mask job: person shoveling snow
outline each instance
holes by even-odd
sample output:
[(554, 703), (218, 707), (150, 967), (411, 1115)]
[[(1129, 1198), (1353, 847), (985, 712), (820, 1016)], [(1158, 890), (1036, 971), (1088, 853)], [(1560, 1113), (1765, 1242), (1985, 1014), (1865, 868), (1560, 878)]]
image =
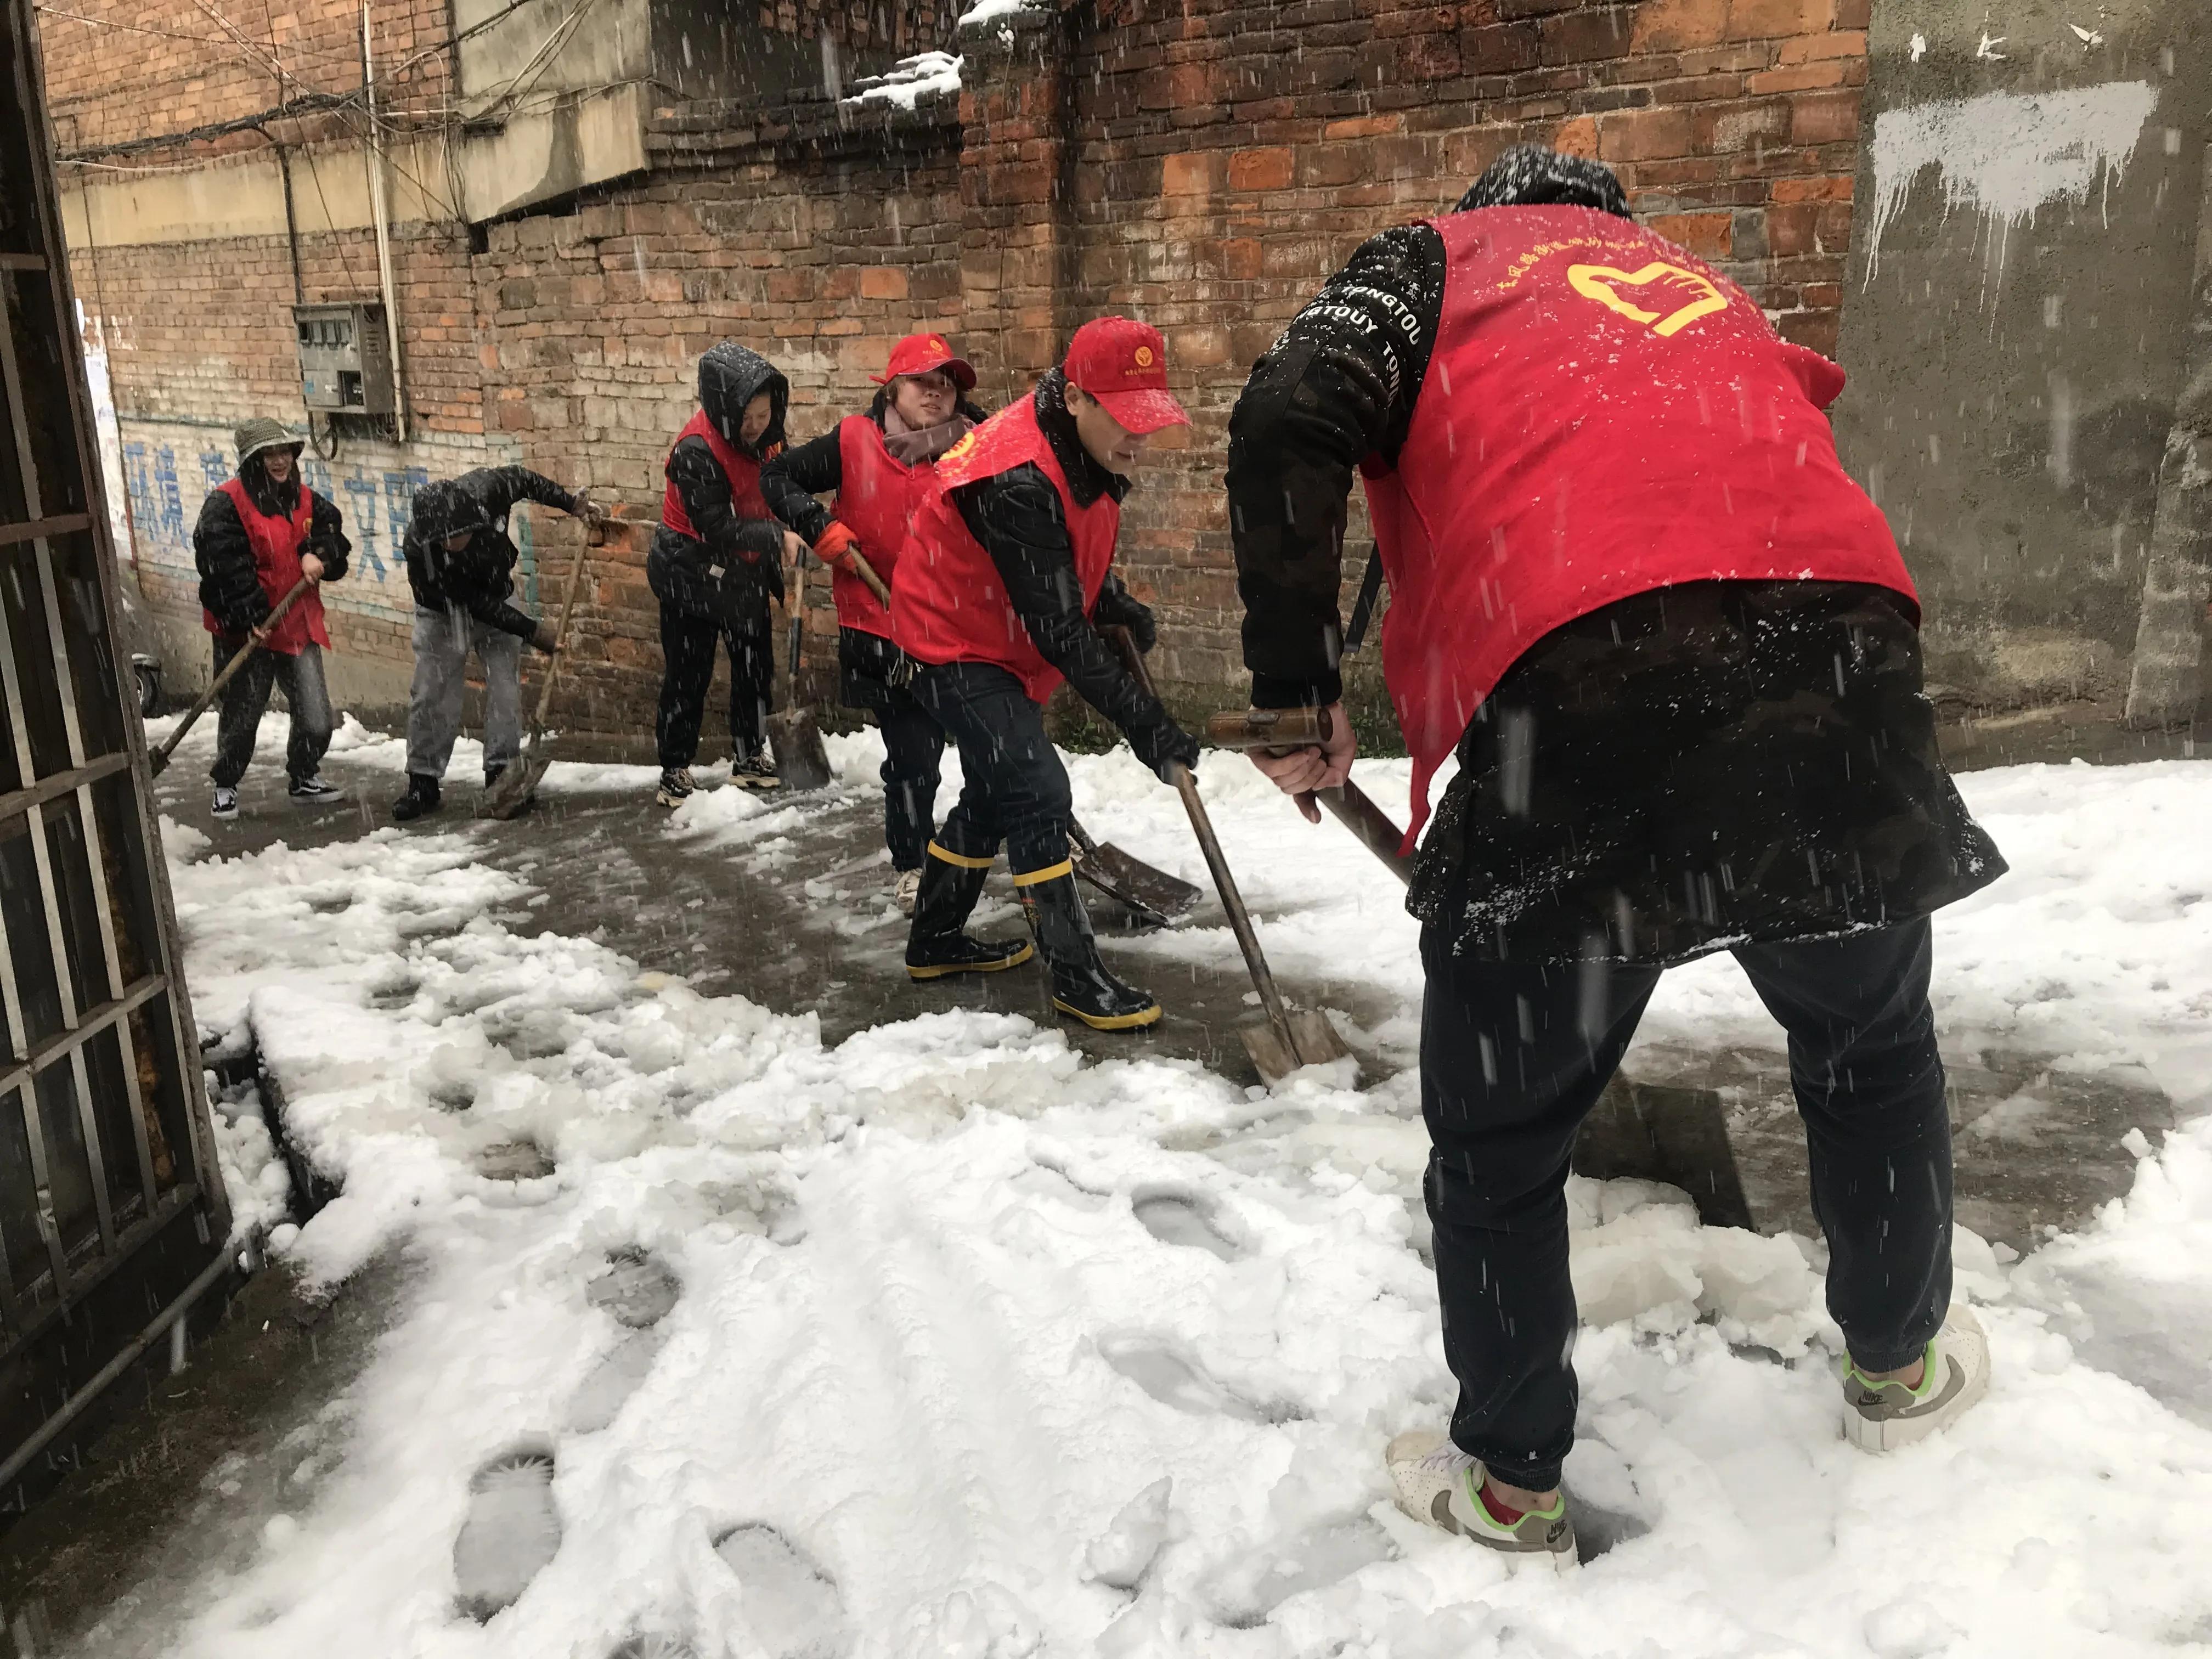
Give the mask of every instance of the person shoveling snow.
[(1256, 707), (1334, 706), (1328, 744), (1254, 761), (1291, 794), (1342, 785), (1356, 750), (1337, 668), (1337, 593), (1346, 492), (1360, 471), (1394, 602), (1383, 626), (1384, 674), (1413, 757), (1413, 833), (1428, 812), (1427, 781), (1455, 753), (1459, 765), (1414, 870), (1407, 906), (1423, 923), (1422, 1102), (1433, 1146), (1425, 1178), (1447, 1358), (1461, 1387), (1449, 1435), (1416, 1430), (1392, 1441), (1386, 1459), (1406, 1512), (1510, 1557), (1565, 1568), (1577, 1557), (1560, 1480), (1578, 1407), (1565, 1186), (1574, 1133), (1615, 1071), (1664, 968), (1728, 948), (1789, 1036), (1797, 1103), (1808, 1126), (1814, 1206), (1829, 1243), (1828, 1304), (1849, 1344), (1842, 1423), (1855, 1444), (1887, 1450), (1954, 1421), (1987, 1384), (1987, 1345), (1971, 1312), (1952, 1306), (1950, 1129), (1929, 995), (1930, 913), (1994, 881), (2006, 867), (1944, 772), (1923, 685), (1915, 591), (1883, 517), (1842, 469), (1822, 411), (1844, 384), (1833, 363), (1781, 339), (1750, 298), (1686, 251), (1634, 225), (1619, 179), (1596, 162), (1521, 148), (1486, 171), (1451, 212), (1365, 243), (1258, 364), (1232, 417), (1228, 487)]

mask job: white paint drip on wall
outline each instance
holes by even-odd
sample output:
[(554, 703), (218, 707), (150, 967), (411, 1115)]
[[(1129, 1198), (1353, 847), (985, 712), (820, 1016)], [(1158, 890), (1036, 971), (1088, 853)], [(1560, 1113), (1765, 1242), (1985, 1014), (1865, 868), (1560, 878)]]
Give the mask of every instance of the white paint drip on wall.
[(1947, 211), (1969, 207), (1993, 221), (1995, 264), (2001, 271), (2005, 241), (2013, 228), (2032, 222), (2042, 208), (2062, 200), (2082, 206), (2101, 182), (2106, 191), (2130, 161), (2157, 100), (2157, 90), (2148, 82), (2135, 80), (2040, 94), (1994, 93), (1964, 100), (1938, 101), (1885, 112), (1876, 118), (1871, 146), (1875, 185), (1868, 282), (1879, 271), (1882, 234), (1902, 210), (1923, 170), (1933, 166), (1942, 171)]

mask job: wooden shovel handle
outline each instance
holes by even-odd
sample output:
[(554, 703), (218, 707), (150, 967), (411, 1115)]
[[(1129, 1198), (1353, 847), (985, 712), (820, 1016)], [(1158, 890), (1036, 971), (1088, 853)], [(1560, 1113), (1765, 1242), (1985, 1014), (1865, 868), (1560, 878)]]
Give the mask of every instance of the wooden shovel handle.
[(556, 629), (556, 647), (548, 662), (532, 722), (533, 736), (541, 732), (549, 711), (553, 690), (558, 674), (562, 652), (567, 643), (570, 623), (580, 593), (589, 551), (589, 533), (580, 545), (570, 574)]
[(848, 548), (845, 556), (854, 571), (878, 601), (888, 610), (891, 602), (891, 595), (886, 585), (857, 547)]
[(260, 636), (249, 635), (247, 643), (228, 661), (173, 731), (167, 739), (149, 755), (149, 769), (157, 775), (166, 765), (172, 753), (190, 729), (255, 652), (264, 647), (266, 635), (276, 626), (300, 597), (313, 584), (304, 574), (283, 595), (260, 625)]
[[(1288, 1054), (1296, 1057), (1299, 1051), (1286, 1011), (1259, 944), (1251, 921), (1198, 790), (1194, 777), (1188, 769), (1177, 763), (1172, 768), (1174, 783), (1182, 799), (1269, 1023)], [(1101, 630), (1146, 693), (1158, 696), (1141, 652), (1127, 626), (1109, 625)]]

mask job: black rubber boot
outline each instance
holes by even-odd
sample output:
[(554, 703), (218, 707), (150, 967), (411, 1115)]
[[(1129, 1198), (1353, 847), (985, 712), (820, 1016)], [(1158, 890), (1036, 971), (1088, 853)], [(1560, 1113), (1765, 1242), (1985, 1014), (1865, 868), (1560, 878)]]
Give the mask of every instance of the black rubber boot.
[(507, 769), (507, 763), (486, 763), (483, 772), (483, 788), (488, 792), (495, 787)]
[(1161, 1018), (1161, 1006), (1150, 994), (1122, 981), (1104, 966), (1072, 871), (1064, 864), (1047, 879), (1031, 881), (1017, 875), (1017, 892), (1049, 973), (1053, 1006), (1100, 1030), (1126, 1030), (1151, 1024)]
[(441, 805), (441, 787), (438, 779), (423, 775), (409, 774), (407, 791), (392, 804), (392, 817), (398, 822), (409, 822), (435, 812)]
[(925, 860), (905, 959), (909, 976), (917, 981), (962, 973), (1004, 971), (1030, 959), (1033, 953), (1028, 941), (981, 941), (963, 931), (981, 893), (990, 868), (990, 861), (955, 861), (933, 842)]

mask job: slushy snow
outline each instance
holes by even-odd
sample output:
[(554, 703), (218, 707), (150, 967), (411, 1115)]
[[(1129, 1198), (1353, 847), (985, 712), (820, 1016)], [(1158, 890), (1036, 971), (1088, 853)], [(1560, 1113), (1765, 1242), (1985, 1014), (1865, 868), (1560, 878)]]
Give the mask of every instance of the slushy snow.
[[(1435, 1659), (1515, 1656), (2111, 1656), (2212, 1646), (2212, 1420), (2203, 1352), (2212, 1301), (2212, 877), (2203, 853), (2212, 767), (1998, 770), (1960, 780), (2015, 871), (1937, 921), (1937, 994), (1948, 1041), (2047, 1052), (2056, 1070), (2155, 1079), (2187, 1127), (2142, 1138), (2132, 1194), (2014, 1264), (1962, 1229), (1958, 1283), (1990, 1330), (1996, 1370), (1987, 1402), (1937, 1441), (1880, 1460), (1837, 1436), (1838, 1334), (1822, 1308), (1818, 1242), (1702, 1227), (1679, 1192), (1633, 1182), (1571, 1183), (1583, 1406), (1568, 1480), (1589, 1562), (1574, 1579), (1509, 1578), (1495, 1559), (1395, 1513), (1380, 1456), (1393, 1432), (1441, 1425), (1451, 1407), (1418, 1193), (1425, 1147), (1412, 1073), (1362, 1091), (1304, 1076), (1269, 1094), (1177, 1060), (1085, 1059), (1059, 1030), (1000, 1013), (929, 1014), (823, 1047), (815, 1016), (702, 994), (594, 942), (534, 930), (523, 882), (473, 862), (481, 831), (374, 835), (317, 851), (219, 859), (178, 836), (175, 884), (202, 1029), (252, 1031), (302, 1153), (343, 1193), (278, 1249), (310, 1284), (331, 1285), (395, 1253), (410, 1268), (392, 1326), (343, 1408), (350, 1440), (239, 1572), (163, 1589), (164, 1651), (194, 1659), (661, 1654)], [(1200, 776), (1279, 972), (1333, 987), (1367, 1042), (1409, 1060), (1418, 1031), (1414, 932), (1389, 877), (1333, 824), (1309, 829), (1245, 766), (1213, 755)], [(1074, 763), (1078, 811), (1139, 854), (1202, 880), (1173, 797), (1121, 753)], [(1644, 1048), (1780, 1040), (1724, 957), (1668, 976)], [(800, 830), (805, 811), (726, 791), (694, 799), (663, 831), (754, 859)], [(1234, 960), (1225, 928), (1154, 935), (1154, 959)], [(1403, 762), (1362, 766), (1369, 793), (1403, 812)], [(848, 785), (866, 787), (875, 759), (865, 738), (837, 745)], [(124, 1608), (84, 1651), (114, 1651), (137, 1613)]]

